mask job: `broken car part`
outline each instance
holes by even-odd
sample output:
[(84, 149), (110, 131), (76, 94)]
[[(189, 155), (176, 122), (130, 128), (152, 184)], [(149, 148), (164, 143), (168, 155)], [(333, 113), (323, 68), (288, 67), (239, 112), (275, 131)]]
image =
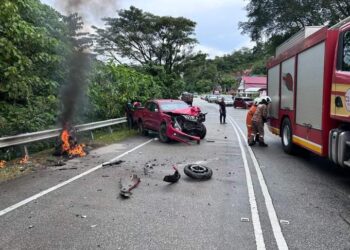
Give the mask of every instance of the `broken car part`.
[(106, 162), (101, 165), (104, 167), (109, 166), (118, 165), (124, 162), (123, 160), (116, 160), (114, 161)]
[(168, 175), (163, 178), (163, 181), (171, 183), (176, 183), (181, 177), (181, 176), (178, 170), (174, 165), (173, 168), (175, 171), (173, 175)]
[(184, 167), (184, 173), (188, 176), (194, 179), (205, 180), (205, 179), (209, 179), (211, 178), (213, 173), (211, 169), (205, 166), (197, 164), (189, 164)]
[(138, 178), (136, 174), (134, 174), (129, 177), (131, 178), (121, 178), (120, 181), (120, 195), (124, 198), (128, 198), (132, 195), (131, 190), (137, 187), (137, 186), (140, 182), (141, 181), (140, 178)]

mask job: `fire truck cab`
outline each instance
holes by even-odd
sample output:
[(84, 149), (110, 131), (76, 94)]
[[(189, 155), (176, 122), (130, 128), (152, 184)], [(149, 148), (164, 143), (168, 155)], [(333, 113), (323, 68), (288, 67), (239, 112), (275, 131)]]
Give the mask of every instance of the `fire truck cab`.
[(269, 60), (267, 64), (268, 72), (268, 94), (272, 99), (269, 109), (269, 128), (271, 132), (281, 137), (282, 146), (285, 152), (292, 153), (297, 145), (307, 149), (321, 156), (327, 156), (335, 163), (343, 167), (350, 167), (350, 17), (331, 27), (322, 27), (318, 26), (306, 27), (277, 48), (275, 57)]

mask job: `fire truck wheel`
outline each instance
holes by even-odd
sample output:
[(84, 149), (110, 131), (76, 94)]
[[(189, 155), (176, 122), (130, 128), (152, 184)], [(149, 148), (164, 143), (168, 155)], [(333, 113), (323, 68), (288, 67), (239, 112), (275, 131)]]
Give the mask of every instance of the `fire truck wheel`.
[(146, 130), (145, 129), (142, 121), (140, 120), (138, 123), (138, 130), (141, 135), (148, 135), (148, 131)]
[(282, 127), (281, 140), (283, 149), (286, 153), (290, 154), (294, 153), (295, 150), (295, 146), (292, 141), (292, 129), (290, 121), (287, 117), (283, 120)]
[(160, 141), (164, 142), (168, 142), (170, 141), (167, 135), (166, 134), (167, 127), (165, 123), (162, 123), (159, 130), (159, 137)]

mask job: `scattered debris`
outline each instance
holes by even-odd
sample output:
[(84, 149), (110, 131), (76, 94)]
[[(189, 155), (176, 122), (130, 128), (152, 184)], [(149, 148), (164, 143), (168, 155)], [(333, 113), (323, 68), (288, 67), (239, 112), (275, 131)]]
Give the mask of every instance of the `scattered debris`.
[(109, 175), (102, 175), (102, 177), (107, 178), (105, 177), (109, 177)]
[(98, 192), (101, 192), (103, 190), (101, 189), (97, 189)]
[(176, 183), (181, 177), (181, 176), (178, 170), (174, 165), (173, 168), (175, 171), (173, 175), (168, 175), (163, 178), (163, 181), (171, 183)]
[(249, 222), (250, 220), (250, 219), (245, 217), (241, 217), (240, 221), (243, 222)]
[(120, 160), (116, 160), (114, 161), (106, 162), (102, 164), (102, 168), (103, 167), (109, 166), (118, 165), (122, 163), (126, 161)]
[(62, 160), (60, 160), (56, 162), (55, 161), (54, 166), (63, 166), (67, 164)]
[(60, 171), (67, 170), (77, 170), (77, 167), (72, 167), (70, 168), (61, 168), (57, 169)]
[(194, 179), (205, 180), (205, 179), (209, 179), (212, 177), (213, 171), (209, 168), (205, 166), (197, 164), (189, 164), (184, 167), (184, 173), (188, 176)]
[(28, 225), (30, 226), (27, 228), (31, 229), (35, 227), (33, 225)]
[(208, 139), (205, 141), (210, 142), (215, 142), (215, 140)]
[(343, 220), (343, 221), (349, 225), (350, 227), (350, 219), (343, 213), (339, 213), (339, 215)]
[(124, 198), (128, 198), (132, 195), (131, 190), (137, 187), (137, 186), (140, 182), (141, 181), (139, 177), (138, 178), (136, 174), (134, 174), (129, 177), (131, 178), (121, 178), (120, 181), (120, 195)]
[(2, 160), (0, 160), (0, 169), (3, 168), (7, 167), (6, 166), (6, 161)]
[(93, 228), (97, 226), (96, 223), (95, 225), (92, 225), (89, 227)]
[(280, 224), (287, 225), (291, 224), (290, 223), (288, 220), (280, 220)]
[(81, 218), (87, 218), (87, 216), (85, 215), (81, 215)]
[(224, 139), (227, 139), (227, 136), (225, 136)]
[(26, 154), (20, 161), (19, 163), (21, 164), (25, 164), (29, 163), (29, 156)]

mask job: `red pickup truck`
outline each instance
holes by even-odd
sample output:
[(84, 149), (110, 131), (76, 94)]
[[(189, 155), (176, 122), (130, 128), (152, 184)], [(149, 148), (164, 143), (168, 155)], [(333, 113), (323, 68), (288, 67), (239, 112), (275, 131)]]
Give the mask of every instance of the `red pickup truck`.
[(185, 102), (180, 100), (164, 99), (159, 99), (157, 100), (152, 100), (147, 102), (144, 107), (138, 107), (132, 111), (132, 117), (134, 124), (136, 124), (140, 133), (144, 135), (148, 134), (148, 131), (154, 131), (159, 133), (159, 137), (162, 142), (167, 142), (171, 140), (174, 140), (187, 143), (191, 140), (195, 140), (198, 143), (206, 136), (206, 128), (203, 123), (205, 120), (205, 114), (201, 112), (200, 108), (195, 106), (191, 107)]

